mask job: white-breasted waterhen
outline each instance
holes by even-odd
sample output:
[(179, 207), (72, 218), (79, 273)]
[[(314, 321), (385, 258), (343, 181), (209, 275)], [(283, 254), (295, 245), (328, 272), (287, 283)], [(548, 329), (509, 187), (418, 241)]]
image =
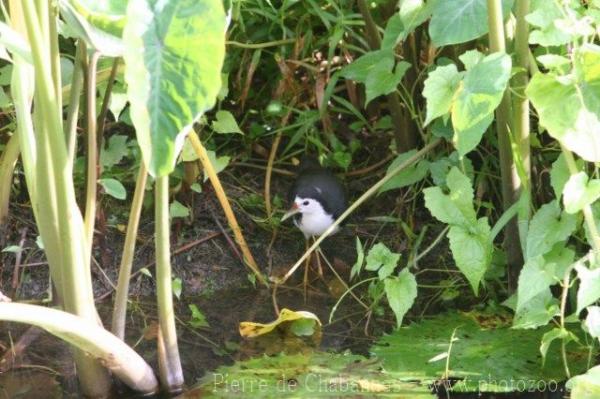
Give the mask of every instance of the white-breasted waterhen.
[[(282, 220), (283, 221), (293, 216), (294, 223), (302, 232), (306, 239), (306, 247), (308, 250), (308, 239), (321, 236), (347, 208), (347, 200), (344, 187), (339, 179), (330, 171), (321, 166), (316, 159), (309, 157), (304, 157), (298, 167), (296, 179), (288, 194), (288, 200), (291, 204), (290, 210), (283, 215)], [(309, 259), (307, 259), (304, 280), (306, 289)], [(319, 272), (322, 276), (320, 260), (317, 254)]]

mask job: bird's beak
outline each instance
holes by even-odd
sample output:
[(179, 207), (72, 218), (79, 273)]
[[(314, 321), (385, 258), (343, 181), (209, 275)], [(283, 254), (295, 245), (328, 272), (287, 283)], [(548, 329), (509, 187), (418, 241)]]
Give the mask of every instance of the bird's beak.
[(295, 202), (290, 209), (284, 214), (281, 220), (282, 222), (294, 215), (300, 212), (300, 210)]

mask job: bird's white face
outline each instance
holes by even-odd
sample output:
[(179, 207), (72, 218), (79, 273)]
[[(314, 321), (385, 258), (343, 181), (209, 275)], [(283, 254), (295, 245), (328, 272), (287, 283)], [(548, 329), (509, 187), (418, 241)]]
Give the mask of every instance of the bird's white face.
[(324, 210), (320, 203), (313, 199), (296, 197), (294, 201), (293, 207), (297, 208), (299, 213), (306, 214), (325, 214)]

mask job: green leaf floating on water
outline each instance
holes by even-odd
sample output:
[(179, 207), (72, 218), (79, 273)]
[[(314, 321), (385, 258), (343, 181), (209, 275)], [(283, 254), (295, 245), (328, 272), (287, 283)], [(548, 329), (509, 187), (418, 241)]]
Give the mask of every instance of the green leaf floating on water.
[[(539, 348), (544, 334), (551, 330), (551, 326), (534, 330), (518, 330), (510, 328), (511, 320), (507, 317), (472, 312), (467, 314), (451, 313), (436, 316), (432, 319), (401, 328), (389, 335), (383, 337), (370, 349), (382, 362), (385, 371), (399, 379), (408, 379), (426, 384), (433, 383), (444, 375), (447, 361), (449, 365), (449, 377), (460, 379), (453, 387), (454, 391), (481, 392), (502, 392), (537, 388), (540, 381), (550, 384), (566, 380), (558, 343), (550, 344), (544, 366)], [(585, 372), (587, 365), (587, 347), (580, 346), (573, 341), (566, 345), (571, 373), (575, 374)], [(453, 344), (447, 360), (450, 341), (453, 334), (457, 339)], [(582, 334), (579, 330), (576, 334), (583, 343)]]
[(126, 66), (125, 73), (130, 104), (130, 111), (145, 164), (151, 176), (164, 176), (173, 170), (176, 158), (182, 147), (184, 138), (193, 123), (208, 109), (212, 107), (221, 87), (221, 71), (225, 50), (225, 29), (226, 19), (221, 0), (168, 0), (164, 1), (148, 0), (129, 0), (127, 11), (127, 21), (123, 33), (125, 48), (124, 58)]
[(329, 397), (333, 398), (346, 397), (386, 397), (400, 399), (434, 399), (427, 386), (412, 382), (398, 380), (380, 370), (381, 365), (376, 361), (368, 360), (361, 356), (349, 354), (335, 354), (319, 352), (302, 355), (282, 355), (271, 357), (260, 357), (236, 363), (231, 366), (224, 366), (206, 374), (197, 386), (179, 397), (183, 399), (203, 398), (230, 398), (234, 397), (259, 398), (320, 398)]

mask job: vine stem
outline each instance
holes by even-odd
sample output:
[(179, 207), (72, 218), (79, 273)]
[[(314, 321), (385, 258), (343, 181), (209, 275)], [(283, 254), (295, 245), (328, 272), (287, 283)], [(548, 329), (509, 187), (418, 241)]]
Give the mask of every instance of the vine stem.
[(319, 237), (315, 241), (287, 273), (280, 279), (275, 282), (280, 285), (287, 281), (292, 274), (298, 269), (312, 252), (316, 250), (323, 240), (333, 232), (340, 223), (344, 220), (365, 201), (374, 194), (387, 182), (401, 171), (410, 166), (432, 150), (441, 143), (441, 139), (437, 138), (420, 150), (392, 170), (360, 196), (324, 233)]
[[(563, 284), (561, 297), (560, 320), (561, 330), (564, 331), (565, 327), (565, 316), (568, 294), (570, 286), (570, 267), (565, 274), (563, 281)], [(566, 376), (570, 378), (571, 376), (567, 358), (566, 349), (566, 340), (561, 338), (561, 353)]]

